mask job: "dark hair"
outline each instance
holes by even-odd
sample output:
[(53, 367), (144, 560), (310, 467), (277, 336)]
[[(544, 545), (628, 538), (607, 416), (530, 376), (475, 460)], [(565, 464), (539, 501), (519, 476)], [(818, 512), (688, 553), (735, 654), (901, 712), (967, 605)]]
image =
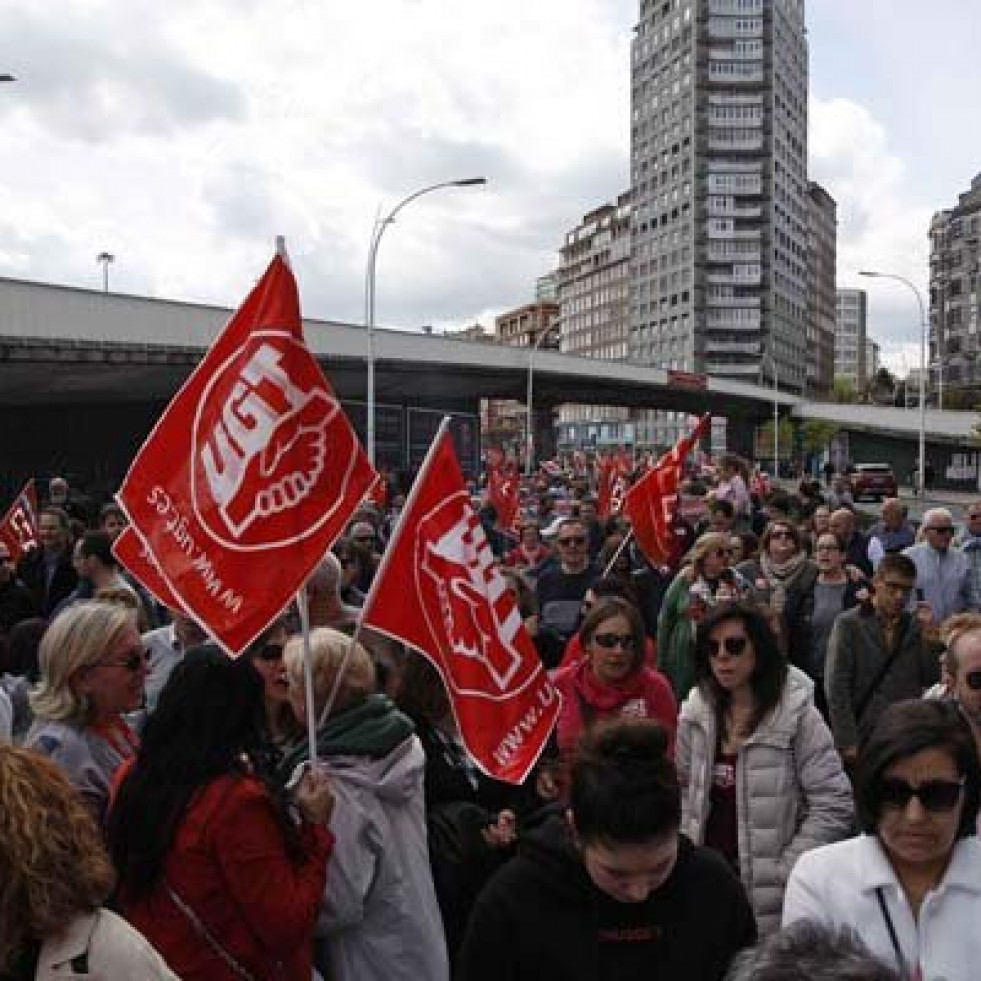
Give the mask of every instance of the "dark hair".
[(742, 543), (743, 555), (744, 560), (752, 558), (758, 554), (759, 548), (759, 539), (752, 531), (744, 531), (738, 533), (734, 536), (739, 538)]
[(0, 672), (28, 678), (31, 682), (37, 682), (40, 678), (38, 654), (40, 643), (48, 625), (44, 618), (31, 618), (19, 622), (12, 627), (8, 635), (8, 647), (3, 665)]
[(913, 699), (895, 703), (885, 709), (861, 745), (856, 780), (856, 807), (862, 830), (875, 834), (881, 811), (880, 790), (885, 771), (894, 763), (927, 749), (940, 749), (948, 752), (965, 781), (962, 812), (957, 838), (966, 837), (975, 833), (978, 810), (981, 803), (981, 765), (976, 744), (970, 726), (954, 703), (933, 699)]
[(625, 580), (612, 575), (597, 578), (586, 590), (592, 592), (598, 601), (612, 597), (620, 598), (632, 604), (636, 604), (636, 595), (632, 585)]
[(731, 699), (730, 693), (718, 682), (712, 669), (709, 648), (710, 635), (716, 627), (735, 620), (741, 623), (753, 648), (756, 663), (750, 679), (755, 706), (745, 734), (750, 734), (779, 702), (787, 676), (787, 661), (767, 620), (755, 607), (743, 602), (720, 604), (712, 609), (698, 626), (694, 658), (695, 680), (700, 690), (715, 711), (720, 733), (725, 733), (725, 714)]
[(770, 492), (766, 498), (766, 502), (769, 507), (775, 508), (788, 516), (792, 514), (794, 507), (794, 500), (787, 492), (778, 488)]
[(917, 575), (917, 567), (911, 558), (901, 553), (887, 553), (880, 561), (875, 571), (875, 578), (881, 578), (888, 573), (892, 573), (907, 581), (915, 582)]
[(723, 499), (719, 499), (712, 502), (709, 508), (709, 512), (720, 512), (727, 518), (732, 519), (735, 515), (735, 510), (734, 505), (730, 501)]
[(128, 524), (128, 520), (125, 511), (117, 504), (109, 502), (101, 507), (99, 513), (99, 524), (103, 525), (108, 518), (112, 516), (122, 517)]
[(113, 568), (117, 567), (117, 562), (111, 551), (112, 542), (107, 532), (99, 530), (91, 530), (85, 532), (79, 541), (79, 547), (81, 554), (85, 557), (95, 557), (102, 565)]
[(597, 724), (586, 731), (579, 744), (571, 768), (570, 805), (577, 833), (582, 842), (643, 844), (677, 832), (681, 819), (680, 789), (674, 765), (668, 754), (669, 736), (655, 720), (619, 718)]
[(399, 708), (417, 722), (422, 721), (433, 725), (444, 719), (450, 708), (449, 698), (442, 680), (436, 669), (426, 657), (410, 648), (403, 664), (401, 681), (396, 701)]
[[(246, 658), (231, 659), (213, 643), (191, 648), (174, 669), (162, 691), (155, 711), (147, 718), (135, 764), (122, 782), (108, 820), (109, 851), (120, 877), (121, 888), (129, 896), (137, 897), (148, 894), (160, 880), (165, 860), (192, 799), (202, 787), (225, 775), (245, 776), (261, 756), (264, 699), (262, 679)], [(288, 849), (295, 855), (296, 842), (279, 795), (274, 795)]]
[(601, 624), (614, 617), (621, 616), (628, 620), (633, 641), (633, 663), (630, 671), (636, 671), (642, 667), (645, 659), (645, 632), (643, 620), (635, 605), (622, 597), (609, 596), (597, 602), (585, 617), (579, 629), (579, 638), (583, 651), (585, 652)]

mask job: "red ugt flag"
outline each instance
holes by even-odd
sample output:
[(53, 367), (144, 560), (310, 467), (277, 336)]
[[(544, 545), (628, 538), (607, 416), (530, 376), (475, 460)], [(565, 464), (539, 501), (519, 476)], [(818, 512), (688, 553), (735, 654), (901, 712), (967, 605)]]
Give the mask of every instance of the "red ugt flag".
[(364, 606), (362, 622), (423, 652), (441, 674), (467, 751), (488, 775), (513, 783), (523, 782), (546, 743), (558, 715), (560, 699), (547, 676), (514, 601), (499, 570), (467, 492), (449, 433), (441, 432), (428, 453)]
[(231, 654), (238, 654), (280, 613), (336, 538), (377, 477), (322, 371), (304, 343), (296, 282), (286, 262), (278, 255), (162, 416), (131, 467), (117, 498), (156, 565), (182, 604)]
[(0, 523), (0, 539), (6, 546), (15, 565), (26, 552), (39, 547), (38, 518), (38, 501), (33, 478), (24, 486)]
[(157, 600), (169, 609), (183, 611), (183, 604), (170, 587), (149, 551), (137, 533), (129, 526), (122, 531), (113, 543), (111, 551), (120, 564)]
[(707, 413), (699, 421), (692, 433), (678, 442), (644, 477), (630, 488), (625, 495), (623, 509), (630, 520), (635, 539), (652, 564), (660, 565), (672, 562), (676, 539), (672, 524), (677, 504), (678, 490), (686, 456), (708, 429), (712, 417)]
[(488, 498), (497, 510), (500, 526), (509, 530), (514, 529), (520, 508), (519, 489), (519, 478), (513, 470), (505, 470), (496, 466), (488, 471)]

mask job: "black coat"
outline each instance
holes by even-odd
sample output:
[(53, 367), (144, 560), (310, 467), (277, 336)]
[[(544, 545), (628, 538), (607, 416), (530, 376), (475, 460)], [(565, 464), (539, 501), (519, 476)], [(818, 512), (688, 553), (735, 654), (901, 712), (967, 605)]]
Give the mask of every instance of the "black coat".
[(45, 568), (42, 549), (34, 549), (26, 554), (18, 565), (17, 574), (27, 588), (41, 616), (47, 618), (60, 603), (73, 592), (78, 584), (77, 574), (73, 566), (70, 552), (66, 551), (59, 556), (50, 583), (46, 582)]
[(38, 612), (31, 594), (24, 584), (14, 577), (5, 582), (0, 584), (0, 634), (8, 633), (17, 622), (38, 616)]
[(742, 885), (717, 854), (680, 838), (677, 864), (666, 882), (643, 903), (617, 903), (595, 887), (572, 843), (565, 820), (558, 816), (522, 839), (518, 856), (495, 875), (476, 902), (459, 962), (459, 981), (634, 981), (641, 978), (686, 981), (722, 981), (734, 954), (757, 939), (754, 918)]

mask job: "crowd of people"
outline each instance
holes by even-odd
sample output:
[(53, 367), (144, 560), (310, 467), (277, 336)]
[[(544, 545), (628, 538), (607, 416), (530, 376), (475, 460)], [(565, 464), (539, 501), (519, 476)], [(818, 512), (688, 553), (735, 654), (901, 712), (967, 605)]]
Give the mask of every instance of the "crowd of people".
[[(774, 488), (731, 453), (686, 474), (675, 519), (676, 553), (666, 565), (649, 562), (620, 514), (600, 515), (595, 471), (578, 465), (542, 471), (522, 483), (519, 517), (505, 528), (481, 481), (472, 483), (473, 504), (536, 651), (562, 698), (558, 723), (534, 770), (520, 787), (490, 778), (470, 758), (441, 678), (425, 656), (357, 623), (406, 498), (393, 479), (385, 506), (366, 502), (305, 584), (311, 627), (306, 655), (296, 610), (288, 608), (235, 660), (183, 611), (165, 608), (116, 563), (111, 546), (127, 519), (113, 503), (93, 514), (56, 478), (39, 513), (39, 546), (16, 563), (0, 541), (0, 981), (67, 976), (354, 981), (580, 979), (969, 979), (981, 957), (981, 858), (981, 500), (968, 507), (962, 529), (943, 508), (929, 509), (915, 528), (899, 500), (886, 500), (871, 525), (856, 510), (840, 477)], [(316, 734), (316, 761), (311, 760), (308, 723)]]

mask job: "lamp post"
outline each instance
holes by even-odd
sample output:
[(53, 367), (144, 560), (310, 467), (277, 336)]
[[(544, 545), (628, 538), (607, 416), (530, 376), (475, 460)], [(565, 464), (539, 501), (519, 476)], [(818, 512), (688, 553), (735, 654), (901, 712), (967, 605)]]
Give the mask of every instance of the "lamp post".
[(534, 458), (533, 398), (533, 375), (534, 357), (543, 342), (557, 327), (557, 323), (551, 323), (542, 330), (529, 350), (526, 401), (526, 435), (525, 458), (525, 476), (530, 477), (532, 473)]
[(774, 465), (774, 482), (778, 481), (780, 476), (779, 473), (779, 399), (778, 372), (774, 349), (769, 350), (769, 357), (773, 377), (774, 399), (773, 407), (774, 425), (773, 445)]
[(104, 251), (97, 255), (97, 262), (102, 264), (103, 268), (103, 292), (108, 294), (109, 265), (115, 261), (115, 255)]
[(2, 73), (0, 76), (0, 83), (8, 82), (7, 83), (16, 81), (16, 77), (8, 73)]
[(365, 324), (367, 331), (367, 454), (371, 463), (375, 464), (375, 291), (376, 280), (375, 276), (377, 253), (383, 233), (403, 208), (421, 196), (444, 188), (483, 185), (488, 182), (484, 176), (436, 183), (422, 188), (405, 197), (386, 215), (376, 221), (372, 232), (365, 279)]
[(858, 274), (865, 277), (889, 279), (900, 282), (912, 290), (918, 302), (921, 319), (920, 342), (919, 395), (919, 436), (917, 482), (917, 491), (922, 498), (925, 488), (925, 440), (926, 418), (926, 348), (928, 327), (924, 303), (919, 289), (909, 280), (896, 274), (866, 270)]

